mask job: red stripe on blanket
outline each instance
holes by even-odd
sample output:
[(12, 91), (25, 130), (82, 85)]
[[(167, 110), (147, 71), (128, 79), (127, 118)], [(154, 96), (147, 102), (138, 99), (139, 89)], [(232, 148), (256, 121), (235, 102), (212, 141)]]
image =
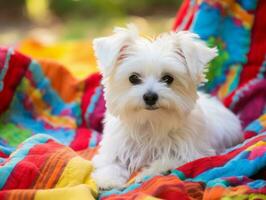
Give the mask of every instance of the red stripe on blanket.
[[(7, 158), (9, 156), (0, 151), (0, 158)], [(0, 166), (1, 166), (1, 165), (0, 164)]]
[(3, 190), (18, 189), (27, 189), (32, 188), (35, 182), (40, 175), (40, 172), (42, 168), (47, 161), (51, 154), (54, 154), (56, 150), (62, 148), (62, 145), (52, 140), (48, 140), (45, 144), (38, 144), (31, 148), (26, 157), (15, 166), (3, 188)]
[(233, 109), (234, 112), (237, 113), (242, 123), (242, 126), (245, 127), (250, 124), (253, 120), (258, 118), (263, 114), (266, 103), (266, 94), (265, 89), (266, 83), (266, 79), (259, 82), (258, 82), (253, 86), (248, 86), (249, 90), (245, 91), (242, 91), (242, 95), (240, 96), (239, 94), (238, 98), (239, 98)]
[(194, 5), (192, 9), (192, 11), (187, 22), (186, 27), (185, 25), (184, 30), (189, 30), (192, 25), (195, 15), (198, 9), (197, 5)]
[(198, 5), (195, 3), (189, 1), (185, 1), (182, 5), (178, 12), (177, 13), (176, 19), (174, 23), (173, 30), (177, 31), (178, 30), (189, 30), (191, 26), (194, 19), (196, 13), (198, 9)]
[(203, 158), (193, 161), (182, 166), (176, 169), (184, 173), (185, 177), (188, 178), (193, 178), (206, 171), (215, 167), (222, 166), (227, 162), (250, 146), (266, 137), (264, 136), (258, 136), (241, 147), (234, 150), (224, 155), (221, 155)]
[[(18, 84), (20, 83), (21, 79), (25, 73), (31, 61), (30, 58), (27, 57), (17, 52), (14, 52), (11, 56), (8, 67), (8, 69), (3, 82), (4, 86), (2, 91), (0, 91), (0, 97), (1, 101), (0, 106), (0, 114), (5, 111), (8, 107), (13, 97), (13, 94)], [(0, 49), (1, 52), (5, 51), (6, 53), (7, 49)]]
[(8, 191), (0, 191), (0, 198), (1, 200), (5, 200), (8, 199)]
[(258, 1), (257, 9), (255, 15), (255, 19), (251, 35), (251, 41), (250, 50), (248, 54), (248, 62), (244, 65), (243, 70), (240, 77), (240, 86), (244, 84), (248, 81), (254, 78), (255, 78), (262, 63), (265, 58), (266, 47), (265, 30), (265, 29), (261, 27), (266, 27), (266, 17), (265, 13), (266, 9), (266, 1)]
[(89, 146), (89, 141), (91, 137), (92, 134), (90, 130), (86, 128), (79, 128), (76, 130), (76, 134), (74, 139), (70, 145), (70, 147), (76, 151), (83, 150), (83, 149), (87, 149)]
[[(89, 105), (91, 101), (91, 99), (94, 93), (96, 88), (101, 84), (101, 75), (98, 73), (96, 73), (92, 75), (85, 81), (85, 85), (84, 94), (82, 98), (81, 104), (82, 114), (82, 123), (80, 127), (88, 127), (85, 117), (86, 112)], [(93, 127), (89, 127), (90, 128), (95, 128)]]
[(176, 30), (182, 23), (185, 16), (186, 15), (189, 8), (190, 0), (184, 0), (182, 4), (177, 13), (175, 21), (173, 26), (173, 30)]

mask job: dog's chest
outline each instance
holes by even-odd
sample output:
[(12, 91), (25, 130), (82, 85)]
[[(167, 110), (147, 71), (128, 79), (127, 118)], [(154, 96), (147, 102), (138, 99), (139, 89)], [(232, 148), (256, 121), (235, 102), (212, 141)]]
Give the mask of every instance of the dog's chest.
[(177, 150), (177, 143), (174, 138), (170, 137), (172, 136), (164, 132), (164, 135), (157, 135), (160, 133), (150, 132), (144, 132), (148, 130), (142, 129), (138, 136), (134, 137), (128, 137), (124, 145), (120, 147), (121, 152), (117, 155), (121, 155), (120, 156), (119, 160), (123, 162), (129, 169), (133, 171), (151, 164), (152, 161), (159, 159), (163, 157), (169, 157), (176, 156)]

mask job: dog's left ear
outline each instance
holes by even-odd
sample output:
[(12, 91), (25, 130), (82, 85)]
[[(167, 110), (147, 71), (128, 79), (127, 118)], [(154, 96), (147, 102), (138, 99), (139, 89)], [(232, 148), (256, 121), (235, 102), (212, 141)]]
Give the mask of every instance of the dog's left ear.
[(182, 53), (185, 58), (186, 63), (188, 68), (188, 72), (195, 83), (198, 84), (205, 81), (205, 76), (204, 74), (205, 68), (209, 62), (217, 56), (217, 48), (210, 48), (201, 40), (200, 39), (198, 35), (187, 31), (182, 31), (175, 33), (176, 40), (178, 49)]
[(112, 72), (115, 67), (118, 63), (120, 61), (125, 58), (127, 48), (135, 41), (138, 36), (138, 32), (137, 27), (132, 24), (130, 24), (125, 28), (116, 27), (113, 32), (114, 32), (114, 34), (108, 37), (97, 38), (93, 40), (93, 45), (95, 56), (96, 56), (99, 68), (104, 77), (108, 77)]

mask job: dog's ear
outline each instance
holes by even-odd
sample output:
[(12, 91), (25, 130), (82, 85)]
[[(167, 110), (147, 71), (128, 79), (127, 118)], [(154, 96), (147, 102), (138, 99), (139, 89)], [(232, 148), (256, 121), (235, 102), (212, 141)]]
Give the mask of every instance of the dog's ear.
[(114, 28), (114, 34), (108, 37), (97, 38), (93, 40), (93, 47), (99, 68), (104, 77), (105, 77), (109, 76), (112, 72), (117, 63), (126, 57), (126, 51), (129, 46), (133, 43), (138, 36), (138, 29), (133, 24), (129, 24), (126, 28), (122, 28), (118, 27)]
[(196, 84), (200, 84), (202, 82), (206, 81), (204, 72), (206, 71), (205, 68), (209, 62), (217, 56), (217, 48), (210, 48), (206, 45), (204, 41), (200, 40), (199, 36), (196, 34), (186, 31), (182, 31), (175, 33), (175, 41), (177, 42), (177, 46), (179, 51), (184, 56), (187, 66), (188, 72), (190, 75), (192, 79)]

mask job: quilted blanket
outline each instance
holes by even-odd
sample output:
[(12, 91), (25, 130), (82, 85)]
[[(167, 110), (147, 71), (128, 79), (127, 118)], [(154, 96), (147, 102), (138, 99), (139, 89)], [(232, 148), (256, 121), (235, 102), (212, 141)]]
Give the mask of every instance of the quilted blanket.
[[(71, 62), (71, 70), (67, 66), (70, 60), (60, 57), (58, 48), (47, 49), (46, 47), (30, 43), (20, 45), (15, 48), (0, 48), (0, 199), (32, 199), (36, 200), (49, 199), (65, 200), (72, 199), (102, 199), (106, 200), (117, 199), (246, 199), (266, 199), (266, 56), (266, 36), (265, 32), (266, 22), (266, 1), (234, 0), (205, 0), (199, 1), (185, 0), (177, 14), (173, 30), (191, 30), (197, 33), (212, 46), (218, 46), (219, 56), (210, 64), (208, 75), (209, 82), (201, 89), (215, 95), (230, 109), (238, 115), (243, 123), (243, 134), (246, 139), (243, 143), (229, 149), (221, 155), (199, 159), (172, 170), (163, 176), (148, 177), (143, 183), (134, 183), (134, 176), (130, 179), (126, 187), (119, 190), (100, 191), (90, 175), (93, 169), (90, 160), (97, 151), (97, 145), (101, 139), (102, 123), (105, 107), (102, 88), (100, 84), (101, 76), (97, 73), (93, 73), (95, 68), (85, 71), (89, 75), (86, 79), (84, 75), (77, 76), (80, 72), (70, 71), (75, 68), (75, 62)], [(79, 61), (85, 58), (95, 63), (91, 53), (83, 57), (83, 51), (68, 47), (68, 53), (77, 56), (71, 61)], [(66, 52), (63, 45), (61, 50), (61, 55)]]

